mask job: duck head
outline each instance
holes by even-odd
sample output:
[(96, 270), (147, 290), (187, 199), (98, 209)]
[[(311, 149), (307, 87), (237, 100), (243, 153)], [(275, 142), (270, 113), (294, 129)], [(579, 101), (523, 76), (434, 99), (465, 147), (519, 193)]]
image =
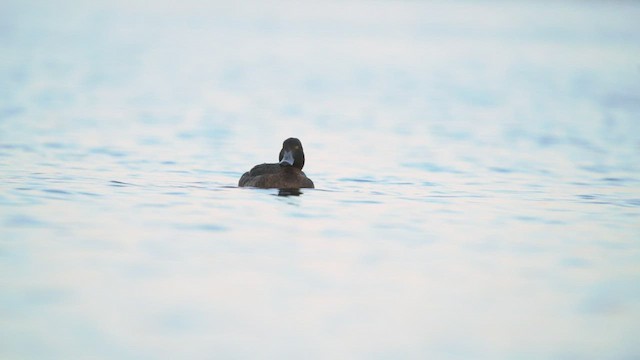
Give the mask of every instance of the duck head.
[(305, 160), (303, 149), (301, 142), (296, 138), (288, 138), (283, 142), (283, 146), (279, 154), (279, 162), (280, 166), (287, 167), (293, 167), (297, 168), (301, 170), (304, 166)]

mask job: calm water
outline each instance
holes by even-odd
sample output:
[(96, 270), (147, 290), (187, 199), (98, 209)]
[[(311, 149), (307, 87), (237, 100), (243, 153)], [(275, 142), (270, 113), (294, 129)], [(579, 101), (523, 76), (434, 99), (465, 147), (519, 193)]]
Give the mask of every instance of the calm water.
[[(640, 21), (640, 4), (632, 2), (464, 3), (367, 1), (247, 3), (237, 6), (205, 2), (55, 2), (3, 1), (0, 7), (0, 357), (4, 359), (261, 359), (546, 359), (640, 359)], [(280, 197), (277, 190), (236, 189), (238, 177), (256, 163), (275, 161), (283, 139), (298, 136), (306, 147), (306, 172), (318, 187), (296, 196)]]

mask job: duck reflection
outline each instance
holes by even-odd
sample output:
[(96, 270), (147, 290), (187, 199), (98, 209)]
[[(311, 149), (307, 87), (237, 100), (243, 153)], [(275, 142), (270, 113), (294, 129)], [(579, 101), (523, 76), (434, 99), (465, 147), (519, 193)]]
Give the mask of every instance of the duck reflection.
[(278, 192), (277, 196), (281, 196), (285, 197), (292, 196), (299, 196), (303, 193), (299, 190), (301, 189), (294, 188), (290, 188), (292, 189), (279, 189)]

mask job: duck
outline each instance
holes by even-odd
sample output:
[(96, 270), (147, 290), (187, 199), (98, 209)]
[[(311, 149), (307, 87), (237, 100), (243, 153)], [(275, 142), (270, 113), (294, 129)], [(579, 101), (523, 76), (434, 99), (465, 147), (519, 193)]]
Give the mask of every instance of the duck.
[(251, 170), (244, 173), (239, 180), (238, 185), (240, 187), (270, 188), (287, 189), (314, 188), (314, 184), (312, 180), (308, 178), (302, 170), (305, 163), (305, 157), (301, 141), (296, 138), (289, 138), (284, 141), (279, 154), (279, 163), (265, 163), (254, 166)]

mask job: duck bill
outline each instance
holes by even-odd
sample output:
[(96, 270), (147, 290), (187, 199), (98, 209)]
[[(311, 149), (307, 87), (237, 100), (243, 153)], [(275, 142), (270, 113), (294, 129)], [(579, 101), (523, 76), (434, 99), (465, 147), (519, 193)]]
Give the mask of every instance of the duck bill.
[(279, 163), (280, 166), (293, 166), (294, 162), (293, 152), (292, 154), (292, 152), (287, 150), (287, 151), (284, 152), (282, 160)]

